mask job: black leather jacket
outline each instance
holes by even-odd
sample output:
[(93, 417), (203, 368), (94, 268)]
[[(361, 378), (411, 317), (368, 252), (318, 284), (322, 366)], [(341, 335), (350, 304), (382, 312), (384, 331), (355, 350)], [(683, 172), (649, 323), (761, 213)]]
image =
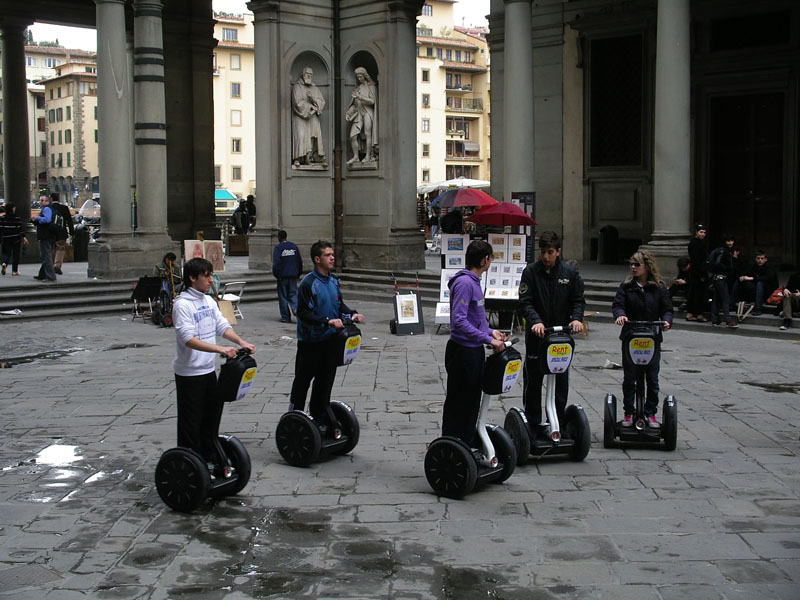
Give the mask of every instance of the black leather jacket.
[(531, 327), (538, 323), (543, 323), (545, 327), (566, 326), (573, 320), (582, 321), (585, 307), (584, 284), (577, 270), (563, 262), (559, 259), (548, 274), (540, 260), (527, 265), (522, 275), (519, 290), (519, 301), (526, 323), (526, 346), (530, 355), (539, 355), (533, 351), (538, 347), (539, 339), (532, 334)]

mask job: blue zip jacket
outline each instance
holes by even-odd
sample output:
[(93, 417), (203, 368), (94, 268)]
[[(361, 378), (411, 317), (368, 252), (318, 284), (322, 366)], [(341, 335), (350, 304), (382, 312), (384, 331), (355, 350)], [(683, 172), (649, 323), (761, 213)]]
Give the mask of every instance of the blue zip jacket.
[(337, 330), (326, 322), (332, 319), (339, 319), (351, 316), (357, 313), (345, 305), (342, 300), (338, 279), (331, 275), (322, 275), (315, 268), (303, 278), (298, 287), (297, 324), (297, 334), (299, 342), (323, 342), (330, 338)]

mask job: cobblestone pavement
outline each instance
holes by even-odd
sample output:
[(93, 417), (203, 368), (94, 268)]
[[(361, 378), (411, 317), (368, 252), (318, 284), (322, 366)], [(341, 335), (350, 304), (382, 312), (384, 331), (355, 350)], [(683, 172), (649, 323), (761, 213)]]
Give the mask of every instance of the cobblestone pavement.
[[(478, 598), (795, 599), (800, 597), (800, 480), (798, 476), (800, 353), (797, 343), (676, 330), (666, 335), (661, 372), (662, 394), (675, 394), (678, 404), (678, 450), (603, 449), (601, 408), (606, 391), (620, 395), (621, 370), (602, 369), (606, 360), (619, 362), (618, 329), (608, 321), (593, 321), (588, 339), (577, 339), (570, 400), (586, 407), (593, 433), (592, 451), (583, 463), (548, 458), (519, 467), (506, 484), (485, 486), (459, 502), (435, 497), (426, 483), (422, 463), (427, 443), (437, 437), (443, 398), (445, 333), (396, 338), (388, 333), (391, 305), (362, 304), (364, 347), (353, 365), (339, 370), (333, 397), (351, 402), (361, 423), (361, 440), (351, 455), (301, 469), (288, 466), (275, 449), (274, 430), (285, 408), (293, 373), (294, 329), (278, 322), (277, 305), (251, 304), (236, 330), (258, 346), (255, 391), (241, 402), (227, 405), (221, 430), (239, 436), (252, 457), (254, 474), (241, 495), (211, 503), (189, 516), (166, 509), (154, 489), (154, 469), (161, 452), (174, 445), (176, 421), (172, 368), (173, 331), (114, 317), (7, 324), (0, 346), (0, 360), (12, 366), (0, 371), (0, 594), (15, 600), (245, 598)], [(505, 410), (520, 402), (521, 385), (491, 406), (489, 419), (502, 423)]]

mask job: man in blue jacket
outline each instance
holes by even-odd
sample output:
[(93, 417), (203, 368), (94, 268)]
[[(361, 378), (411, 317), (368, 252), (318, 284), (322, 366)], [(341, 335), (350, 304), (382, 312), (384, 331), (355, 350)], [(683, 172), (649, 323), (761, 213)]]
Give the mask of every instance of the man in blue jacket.
[(50, 197), (44, 195), (40, 197), (40, 214), (31, 220), (36, 225), (41, 265), (38, 275), (33, 278), (41, 282), (52, 283), (56, 282), (56, 275), (53, 264), (52, 249), (56, 236), (51, 229), (51, 225), (53, 218), (53, 212), (50, 205), (51, 200)]
[(485, 363), (484, 345), (491, 345), (495, 352), (503, 351), (506, 335), (499, 331), (490, 329), (485, 314), (483, 293), (480, 281), (481, 275), (488, 270), (494, 253), (491, 245), (484, 241), (477, 240), (470, 243), (466, 251), (465, 262), (467, 268), (457, 272), (448, 284), (450, 292), (450, 337), (446, 347), (445, 364), (447, 375), (446, 395), (442, 418), (442, 435), (457, 437), (472, 447), (478, 445), (475, 436), (482, 391), (482, 380)]
[(279, 307), (282, 323), (291, 323), (291, 311), (297, 314), (297, 280), (302, 271), (303, 263), (298, 247), (293, 243), (287, 240), (287, 231), (281, 230), (278, 234), (279, 244), (273, 249), (272, 268), (273, 274), (277, 280), (277, 287)]
[(319, 240), (312, 245), (310, 253), (314, 267), (303, 279), (298, 287), (297, 320), (297, 350), (295, 366), (295, 376), (291, 390), (289, 410), (303, 410), (309, 386), (313, 380), (309, 408), (310, 415), (328, 432), (337, 426), (337, 422), (330, 407), (330, 396), (337, 368), (334, 334), (344, 327), (343, 319), (349, 318), (358, 323), (363, 322), (363, 316), (344, 304), (337, 279), (331, 274), (334, 264), (334, 252), (330, 242)]

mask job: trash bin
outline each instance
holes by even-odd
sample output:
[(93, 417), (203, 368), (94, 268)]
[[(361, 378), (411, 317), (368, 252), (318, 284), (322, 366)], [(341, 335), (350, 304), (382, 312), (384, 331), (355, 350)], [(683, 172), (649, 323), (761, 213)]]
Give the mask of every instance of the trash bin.
[(619, 255), (619, 234), (617, 228), (611, 225), (606, 225), (599, 230), (597, 260), (598, 264), (617, 264)]
[(74, 262), (83, 262), (88, 261), (88, 254), (89, 232), (87, 228), (82, 227), (80, 228), (75, 228), (72, 242), (74, 249)]

